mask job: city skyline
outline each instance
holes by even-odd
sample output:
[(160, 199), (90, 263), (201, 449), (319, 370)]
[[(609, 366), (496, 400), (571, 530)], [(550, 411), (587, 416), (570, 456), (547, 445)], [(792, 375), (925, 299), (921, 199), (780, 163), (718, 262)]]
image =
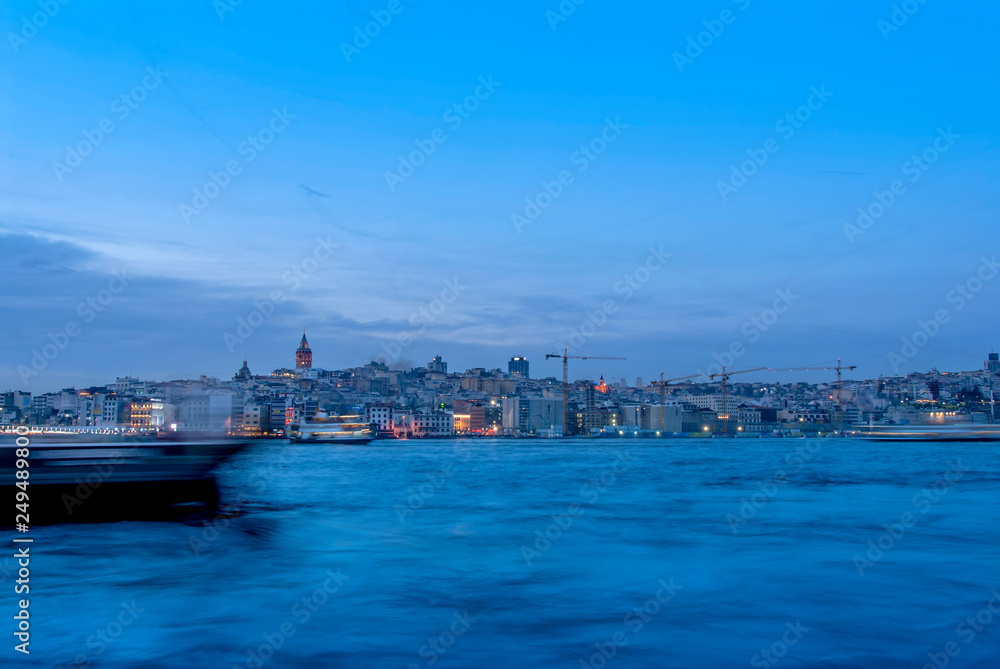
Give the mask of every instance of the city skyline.
[[(7, 391), (0, 396), (0, 432), (24, 429), (127, 433), (152, 429), (174, 432), (207, 432), (263, 438), (307, 438), (300, 427), (314, 418), (322, 423), (331, 411), (373, 431), (371, 435), (354, 435), (366, 443), (377, 433), (379, 438), (526, 437), (702, 437), (716, 435), (765, 436), (820, 436), (877, 426), (881, 429), (901, 425), (990, 424), (996, 421), (996, 380), (1000, 372), (1000, 354), (990, 352), (981, 370), (958, 372), (937, 371), (871, 379), (851, 378), (852, 365), (822, 368), (838, 376), (819, 383), (760, 381), (743, 376), (747, 371), (727, 370), (726, 382), (686, 377), (634, 381), (569, 377), (566, 386), (556, 376), (531, 377), (528, 358), (513, 355), (506, 371), (481, 367), (457, 372), (438, 354), (423, 367), (394, 371), (378, 361), (346, 370), (326, 370), (312, 366), (311, 348), (304, 333), (295, 354), (295, 366), (254, 373), (246, 360), (231, 378), (147, 379), (119, 376), (104, 385), (46, 393)], [(753, 371), (772, 373), (807, 371), (762, 369)]]
[[(386, 353), (357, 365), (327, 366), (313, 363), (313, 347), (308, 343), (307, 333), (303, 332), (298, 346), (286, 364), (272, 365), (251, 363), (244, 356), (241, 367), (232, 375), (225, 372), (219, 374), (201, 373), (188, 376), (146, 376), (112, 371), (91, 383), (49, 387), (31, 382), (35, 378), (44, 379), (44, 369), (36, 373), (31, 367), (21, 368), (20, 373), (28, 382), (4, 388), (4, 392), (21, 391), (35, 394), (52, 393), (73, 388), (106, 387), (110, 378), (132, 378), (160, 383), (204, 377), (223, 381), (250, 373), (255, 377), (265, 378), (281, 371), (295, 375), (314, 369), (321, 372), (338, 372), (365, 367), (373, 363), (385, 365), (389, 371), (404, 372), (425, 369), (449, 374), (449, 360), (438, 352), (428, 363), (416, 363), (404, 359), (392, 361)], [(985, 356), (980, 368), (973, 367), (946, 369), (933, 366), (925, 370), (916, 369), (894, 374), (868, 376), (847, 361), (835, 360), (820, 361), (802, 368), (766, 367), (744, 370), (745, 366), (726, 364), (726, 371), (742, 374), (733, 383), (804, 383), (817, 385), (830, 384), (837, 365), (843, 364), (843, 381), (870, 381), (880, 378), (902, 378), (912, 374), (930, 374), (938, 371), (947, 374), (974, 374), (980, 371), (1000, 374), (1000, 355), (991, 350)], [(464, 375), (477, 370), (502, 373), (509, 377), (531, 379), (559, 379), (558, 358), (549, 363), (544, 354), (535, 359), (535, 366), (530, 368), (532, 357), (515, 353), (503, 364), (481, 364), (465, 367), (451, 366), (450, 375)], [(651, 372), (630, 377), (613, 373), (605, 373), (604, 369), (621, 362), (617, 360), (572, 359), (570, 363), (570, 383), (585, 381), (597, 383), (599, 378), (617, 386), (623, 381), (628, 388), (650, 388), (656, 385), (662, 373)], [(729, 360), (721, 357), (704, 369), (696, 370), (697, 374), (684, 377), (678, 385), (717, 385), (721, 382), (711, 377), (724, 371), (722, 363)], [(50, 350), (56, 350), (55, 345), (50, 343)], [(559, 358), (552, 352), (548, 357)], [(668, 377), (670, 372), (661, 372)], [(569, 350), (570, 359), (574, 352)]]

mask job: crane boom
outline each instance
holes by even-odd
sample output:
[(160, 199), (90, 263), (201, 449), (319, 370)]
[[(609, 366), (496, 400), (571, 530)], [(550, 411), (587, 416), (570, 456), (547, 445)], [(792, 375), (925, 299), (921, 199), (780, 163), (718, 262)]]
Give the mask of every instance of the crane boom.
[(568, 393), (568, 359), (574, 359), (587, 360), (591, 359), (612, 360), (626, 360), (621, 357), (599, 356), (574, 356), (568, 355), (568, 347), (566, 347), (563, 354), (546, 354), (544, 359), (557, 358), (561, 358), (563, 365), (563, 376), (562, 397), (564, 405), (563, 428), (563, 437), (567, 436), (569, 420)]
[(841, 375), (843, 370), (852, 370), (857, 369), (857, 365), (846, 366), (841, 364), (841, 359), (838, 358), (836, 366), (814, 367), (806, 367), (782, 369), (771, 369), (770, 371), (784, 372), (791, 371), (816, 371), (837, 370), (837, 393), (838, 415), (838, 433), (843, 437), (843, 416)]
[(710, 379), (718, 377), (722, 378), (722, 410), (725, 414), (718, 417), (723, 420), (723, 434), (728, 434), (729, 413), (727, 403), (727, 383), (729, 378), (733, 375), (758, 371), (768, 370), (770, 368), (762, 367), (752, 369), (729, 372), (726, 371), (726, 366), (723, 366), (723, 372), (709, 375)]
[(667, 379), (663, 379), (664, 373), (660, 372), (660, 380), (651, 382), (651, 385), (658, 385), (660, 388), (660, 393), (661, 433), (665, 428), (664, 410), (665, 400), (665, 388), (670, 382), (690, 379), (698, 377), (702, 375), (698, 374), (682, 377), (678, 377)]

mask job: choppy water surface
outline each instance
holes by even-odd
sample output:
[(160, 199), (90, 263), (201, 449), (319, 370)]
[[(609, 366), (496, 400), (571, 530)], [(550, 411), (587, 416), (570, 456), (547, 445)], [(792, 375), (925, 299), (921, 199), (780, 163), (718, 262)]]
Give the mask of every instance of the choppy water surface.
[(1000, 462), (996, 444), (872, 444), (857, 440), (771, 440), (431, 441), (380, 442), (365, 447), (291, 446), (281, 442), (260, 442), (224, 468), (219, 478), (230, 501), (246, 495), (239, 517), (217, 521), (218, 530), (182, 523), (126, 523), (34, 529), (32, 601), (34, 632), (29, 666), (164, 667), (604, 667), (843, 667), (1000, 666)]

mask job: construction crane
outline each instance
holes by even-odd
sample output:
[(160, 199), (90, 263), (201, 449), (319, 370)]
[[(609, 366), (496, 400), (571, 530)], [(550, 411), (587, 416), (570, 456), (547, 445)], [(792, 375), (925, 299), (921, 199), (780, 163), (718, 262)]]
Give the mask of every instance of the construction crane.
[(841, 436), (843, 435), (843, 414), (841, 384), (841, 378), (842, 370), (855, 370), (857, 366), (843, 366), (839, 357), (836, 366), (814, 367), (806, 367), (782, 369), (772, 369), (771, 371), (781, 372), (800, 371), (816, 371), (837, 370), (837, 392), (838, 414), (838, 431)]
[(660, 372), (660, 380), (651, 382), (651, 385), (660, 387), (660, 396), (661, 432), (664, 431), (665, 425), (664, 415), (665, 395), (666, 386), (673, 381), (677, 381), (686, 380), (702, 376), (698, 374), (683, 377), (679, 377), (668, 379), (663, 379), (664, 373)]
[(598, 356), (569, 356), (567, 347), (562, 354), (546, 354), (544, 359), (557, 358), (561, 358), (563, 365), (563, 386), (562, 397), (564, 405), (563, 430), (563, 437), (567, 436), (569, 420), (568, 391), (568, 359), (575, 359), (586, 360), (590, 359), (611, 360), (625, 360), (625, 358), (618, 357)]
[[(733, 375), (752, 372), (768, 370), (770, 368), (762, 367), (752, 369), (729, 372), (726, 371), (726, 366), (722, 367), (723, 372), (709, 375), (710, 379), (718, 377), (722, 378), (722, 410), (724, 413), (723, 434), (728, 434), (728, 430), (729, 414), (727, 404), (727, 385), (729, 377)], [(722, 414), (718, 417), (722, 418)]]

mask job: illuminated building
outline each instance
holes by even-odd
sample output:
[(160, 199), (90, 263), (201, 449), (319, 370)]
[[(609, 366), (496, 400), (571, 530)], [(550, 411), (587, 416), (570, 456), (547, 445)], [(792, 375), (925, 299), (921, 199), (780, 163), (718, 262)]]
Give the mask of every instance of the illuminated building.
[(305, 333), (304, 332), (299, 346), (295, 354), (296, 369), (299, 370), (312, 368), (312, 352), (309, 346)]
[(447, 374), (447, 363), (443, 361), (442, 357), (438, 355), (433, 358), (433, 359), (427, 366), (428, 371), (442, 373)]
[(495, 399), (485, 403), (478, 403), (469, 407), (469, 432), (476, 434), (498, 434), (502, 428), (502, 404)]
[(471, 414), (460, 414), (456, 413), (454, 416), (454, 432), (457, 434), (466, 434), (470, 433), (470, 424)]
[(526, 379), (529, 378), (529, 362), (527, 358), (523, 356), (516, 356), (511, 358), (508, 364), (508, 373), (511, 375), (515, 375)]
[(175, 407), (160, 400), (151, 398), (131, 402), (131, 409), (129, 413), (130, 427), (140, 429), (153, 429), (162, 428), (174, 422), (175, 414)]

